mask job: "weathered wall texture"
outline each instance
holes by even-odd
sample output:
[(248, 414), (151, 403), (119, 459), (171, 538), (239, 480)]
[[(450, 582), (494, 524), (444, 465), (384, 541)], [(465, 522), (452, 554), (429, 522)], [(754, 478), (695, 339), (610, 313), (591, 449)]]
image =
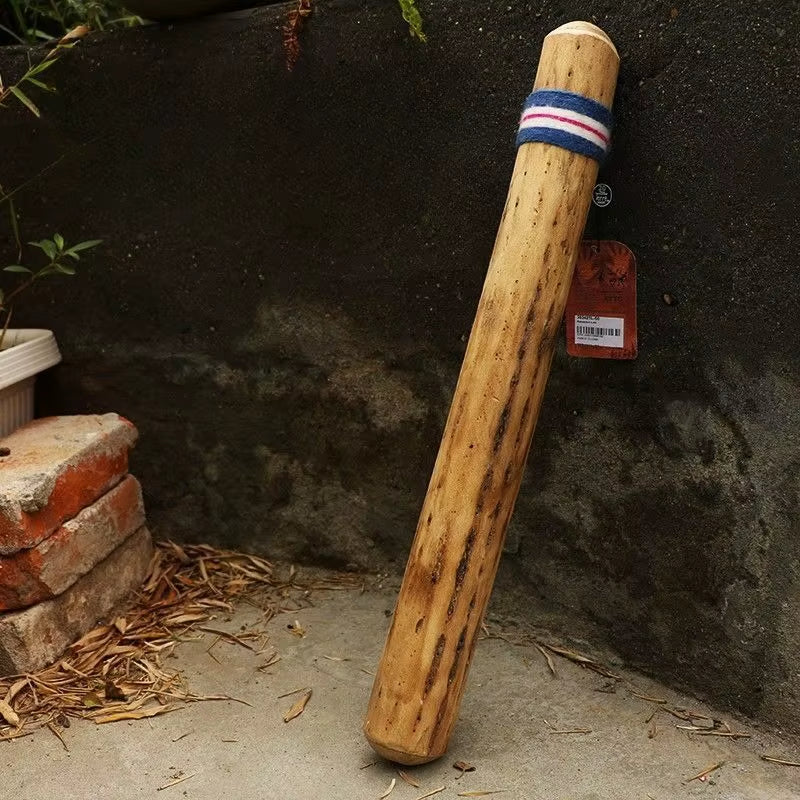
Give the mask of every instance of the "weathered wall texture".
[[(27, 239), (57, 229), (70, 238), (101, 236), (107, 241), (74, 281), (43, 288), (17, 322), (55, 328), (67, 360), (44, 384), (43, 411), (120, 411), (142, 431), (136, 461), (153, 527), (163, 536), (210, 540), (286, 558), (371, 568), (402, 565), (428, 478), (511, 174), (514, 127), (547, 31), (570, 18), (591, 18), (611, 33), (622, 55), (615, 149), (602, 174), (615, 193), (611, 207), (594, 211), (589, 233), (626, 242), (640, 258), (640, 358), (633, 364), (569, 359), (560, 346), (508, 544), (510, 569), (531, 595), (562, 605), (574, 618), (598, 626), (625, 658), (752, 714), (800, 729), (800, 508), (800, 350), (795, 202), (789, 180), (799, 169), (797, 4), (732, 2), (719, 15), (705, 4), (458, 2), (425, 3), (429, 44), (409, 40), (394, 3), (333, 0), (316, 4), (297, 69), (287, 75), (280, 49), (281, 8), (91, 38), (52, 72), (62, 91), (45, 101), (42, 123), (5, 110), (0, 121), (5, 178), (13, 185), (62, 154), (64, 158), (19, 197)], [(20, 66), (21, 53), (0, 54), (5, 81)]]

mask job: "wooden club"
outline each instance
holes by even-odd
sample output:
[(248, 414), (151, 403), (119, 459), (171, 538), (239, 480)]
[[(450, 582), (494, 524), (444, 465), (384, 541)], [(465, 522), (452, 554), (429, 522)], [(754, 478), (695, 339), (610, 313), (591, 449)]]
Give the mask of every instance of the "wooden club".
[[(457, 716), (473, 651), (490, 595), (538, 415), (598, 169), (597, 160), (552, 143), (537, 141), (520, 144), (507, 199), (485, 283), (379, 668), (374, 683), (364, 727), (367, 740), (382, 757), (407, 765), (429, 762), (444, 754)], [(559, 26), (545, 38), (533, 89), (559, 89), (611, 107), (619, 65), (616, 49), (604, 31), (584, 21)]]

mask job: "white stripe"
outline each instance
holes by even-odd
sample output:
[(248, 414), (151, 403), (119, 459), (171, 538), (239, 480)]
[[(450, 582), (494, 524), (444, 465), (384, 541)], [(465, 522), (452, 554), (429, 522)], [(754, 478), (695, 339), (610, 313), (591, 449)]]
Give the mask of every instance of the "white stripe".
[(586, 139), (600, 148), (604, 151), (607, 149), (607, 143), (594, 133), (578, 127), (567, 122), (562, 122), (558, 120), (543, 118), (538, 118), (523, 122), (520, 126), (520, 130), (540, 128), (545, 128), (559, 130)]
[(553, 114), (588, 125), (596, 129), (610, 139), (610, 130), (599, 121), (592, 117), (574, 111), (552, 106), (534, 106), (525, 109), (522, 114), (522, 117), (531, 113), (538, 113)]

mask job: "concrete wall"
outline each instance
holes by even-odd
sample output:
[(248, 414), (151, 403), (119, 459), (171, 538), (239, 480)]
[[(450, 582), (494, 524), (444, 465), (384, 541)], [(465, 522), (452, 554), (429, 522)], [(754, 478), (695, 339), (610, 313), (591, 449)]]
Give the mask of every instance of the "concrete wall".
[[(622, 54), (614, 151), (602, 174), (615, 193), (611, 207), (592, 212), (589, 234), (625, 241), (639, 257), (640, 357), (632, 363), (569, 359), (560, 344), (509, 540), (505, 569), (528, 596), (555, 604), (602, 635), (628, 660), (750, 714), (800, 729), (800, 597), (798, 471), (800, 464), (800, 335), (798, 326), (797, 213), (789, 181), (800, 165), (796, 123), (798, 48), (785, 3), (731, 2), (718, 13), (705, 4), (566, 2), (425, 2), (429, 44), (411, 41), (393, 2), (322, 0), (303, 36), (300, 63), (287, 75), (279, 42), (283, 7), (90, 38), (51, 73), (62, 91), (45, 100), (42, 123), (7, 109), (0, 118), (4, 178), (11, 186), (62, 155), (63, 159), (18, 198), (27, 239), (57, 229), (70, 238), (101, 236), (106, 242), (74, 280), (44, 287), (16, 322), (55, 328), (66, 362), (42, 384), (42, 411), (117, 411), (135, 420), (143, 435), (136, 459), (153, 527), (160, 535), (222, 543), (284, 558), (362, 568), (401, 567), (412, 535), (493, 242), (514, 158), (513, 134), (546, 31), (571, 18), (589, 18), (608, 30)], [(11, 49), (0, 54), (0, 70), (8, 83), (25, 55)]]

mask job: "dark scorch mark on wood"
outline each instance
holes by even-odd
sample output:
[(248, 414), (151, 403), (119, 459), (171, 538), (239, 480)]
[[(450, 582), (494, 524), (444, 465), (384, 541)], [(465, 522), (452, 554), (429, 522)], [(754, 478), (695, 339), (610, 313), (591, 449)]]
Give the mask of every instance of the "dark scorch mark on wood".
[[(493, 521), (488, 531), (484, 550), (484, 554), (488, 551), (494, 538), (497, 526), (497, 522), (502, 508), (502, 502), (500, 499), (488, 517)], [(481, 573), (483, 573), (485, 561), (481, 561)]]
[(494, 435), (492, 453), (496, 454), (502, 445), (507, 427), (511, 409), (512, 398), (509, 398), (504, 407), (501, 413), (497, 428)]
[(430, 738), (431, 742), (435, 740), (439, 729), (444, 719), (445, 713), (446, 697), (445, 700), (442, 704), (437, 712), (437, 714), (435, 722), (431, 732)]
[(547, 313), (547, 319), (543, 333), (543, 335), (538, 347), (538, 354), (540, 358), (543, 354), (552, 352), (555, 342), (555, 337), (549, 330), (549, 322), (555, 310), (552, 304)]
[(472, 527), (469, 532), (462, 555), (457, 568), (455, 576), (453, 592), (448, 606), (447, 617), (451, 618), (455, 610), (456, 603), (462, 588), (473, 550), (477, 533), (475, 527)]
[(453, 661), (448, 676), (448, 684), (451, 684), (455, 678), (461, 658), (463, 654), (467, 631), (466, 625), (462, 630), (459, 637), (456, 648)]
[(444, 553), (447, 543), (446, 538), (442, 538), (439, 543), (436, 554), (436, 558), (433, 571), (431, 574), (431, 583), (435, 585), (440, 580), (444, 558)]
[(519, 426), (515, 439), (515, 447), (521, 443), (522, 433), (525, 427), (530, 409), (530, 398), (527, 397), (521, 414)]
[(438, 639), (432, 663), (425, 681), (424, 692), (424, 696), (429, 693), (435, 681), (440, 665), (446, 642), (445, 634), (441, 634)]

